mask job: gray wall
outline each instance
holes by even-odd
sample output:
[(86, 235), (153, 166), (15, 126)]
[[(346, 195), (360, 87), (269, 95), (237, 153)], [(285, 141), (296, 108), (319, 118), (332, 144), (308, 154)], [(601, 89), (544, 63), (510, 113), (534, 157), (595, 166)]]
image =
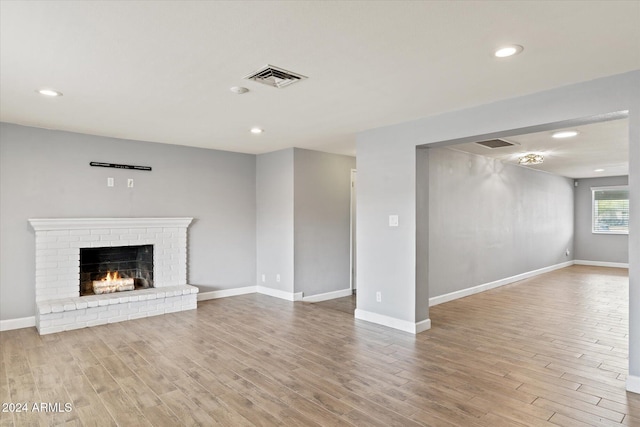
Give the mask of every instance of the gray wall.
[[(257, 284), (290, 293), (294, 292), (294, 162), (294, 149), (291, 148), (257, 156), (256, 173), (257, 219)], [(280, 282), (275, 281), (278, 273), (281, 277)], [(263, 273), (266, 277), (266, 281), (262, 282)]]
[[(171, 145), (124, 140), (26, 127), (2, 123), (0, 129), (0, 313), (2, 320), (35, 315), (34, 270), (34, 233), (27, 222), (27, 218), (68, 217), (188, 216), (196, 218), (189, 229), (188, 266), (188, 282), (205, 290), (232, 288), (255, 285), (256, 240), (255, 156)], [(131, 171), (91, 167), (89, 161), (96, 161), (153, 166), (153, 172)], [(107, 177), (115, 177), (115, 188), (106, 187)], [(134, 178), (134, 189), (126, 188), (126, 178)]]
[(592, 234), (592, 196), (591, 187), (628, 185), (628, 176), (619, 176), (617, 177), (610, 177), (583, 179), (578, 180), (578, 186), (575, 193), (575, 259), (579, 260), (622, 263), (629, 263), (629, 242), (628, 235), (596, 234)]
[[(513, 136), (530, 127), (607, 114), (625, 110), (629, 110), (630, 160), (630, 221), (631, 233), (640, 229), (640, 70), (563, 87), (387, 127), (366, 131), (357, 136), (358, 201), (357, 220), (358, 260), (358, 291), (357, 304), (359, 310), (410, 322), (422, 321), (418, 314), (424, 315), (429, 310), (419, 306), (425, 302), (416, 298), (416, 287), (428, 286), (428, 281), (417, 282), (416, 248), (424, 243), (416, 240), (416, 147), (471, 137)], [(631, 236), (629, 257), (630, 267), (630, 374), (640, 378), (640, 238)], [(400, 227), (388, 228), (387, 217), (392, 213), (400, 215)], [(382, 292), (382, 302), (376, 303), (376, 291)]]
[(305, 297), (339, 290), (350, 289), (350, 192), (351, 170), (355, 168), (355, 157), (331, 154), (296, 148), (294, 152), (294, 161), (295, 263), (295, 292), (303, 292)]
[(574, 257), (564, 255), (567, 249), (573, 254), (574, 193), (573, 180), (477, 155), (441, 148), (429, 149), (429, 263), (429, 296), (433, 297), (442, 295), (568, 261)]

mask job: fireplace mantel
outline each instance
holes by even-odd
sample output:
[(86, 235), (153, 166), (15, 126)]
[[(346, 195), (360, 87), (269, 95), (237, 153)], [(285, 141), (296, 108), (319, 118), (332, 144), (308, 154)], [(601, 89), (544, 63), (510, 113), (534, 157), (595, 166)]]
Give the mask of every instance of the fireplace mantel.
[(170, 217), (166, 218), (158, 217), (150, 217), (148, 218), (37, 218), (28, 220), (32, 227), (36, 231), (65, 230), (71, 229), (75, 230), (90, 229), (134, 228), (147, 227), (165, 227), (169, 228), (174, 227), (185, 228), (189, 226), (193, 219), (188, 217)]

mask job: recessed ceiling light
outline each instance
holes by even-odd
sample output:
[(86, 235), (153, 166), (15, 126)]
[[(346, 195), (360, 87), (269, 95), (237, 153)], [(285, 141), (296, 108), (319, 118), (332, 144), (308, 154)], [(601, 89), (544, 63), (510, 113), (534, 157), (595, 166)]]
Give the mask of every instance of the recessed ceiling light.
[(230, 90), (231, 91), (234, 93), (239, 94), (243, 94), (249, 92), (249, 89), (245, 87), (240, 87), (234, 86), (236, 87), (231, 87)]
[(517, 162), (521, 165), (533, 165), (542, 164), (544, 160), (544, 156), (540, 154), (533, 153), (529, 153), (520, 157)]
[(604, 169), (595, 169), (594, 172), (604, 172)]
[(494, 55), (499, 58), (503, 58), (512, 56), (518, 54), (523, 51), (523, 47), (519, 45), (508, 45), (510, 46), (505, 46), (500, 48), (494, 52)]
[(264, 130), (260, 128), (256, 127), (252, 127), (250, 131), (254, 134), (260, 134), (264, 132)]
[(63, 95), (62, 93), (51, 89), (40, 89), (35, 92), (37, 92), (42, 95), (50, 97), (58, 97)]
[(578, 135), (578, 132), (573, 130), (568, 130), (570, 131), (559, 131), (552, 134), (552, 137), (558, 139), (569, 138)]

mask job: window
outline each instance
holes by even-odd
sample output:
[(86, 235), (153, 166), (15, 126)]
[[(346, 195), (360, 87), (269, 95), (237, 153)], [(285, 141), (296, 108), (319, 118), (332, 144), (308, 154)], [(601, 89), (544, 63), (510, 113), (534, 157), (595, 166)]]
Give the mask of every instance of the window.
[(610, 187), (592, 187), (592, 211), (593, 215), (592, 224), (592, 232), (602, 234), (628, 234), (629, 216), (629, 195), (628, 186), (612, 186)]

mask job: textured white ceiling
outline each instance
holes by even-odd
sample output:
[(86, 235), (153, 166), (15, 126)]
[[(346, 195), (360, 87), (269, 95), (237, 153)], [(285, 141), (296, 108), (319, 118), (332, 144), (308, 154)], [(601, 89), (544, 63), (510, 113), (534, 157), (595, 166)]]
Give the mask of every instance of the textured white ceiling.
[[(356, 132), (640, 68), (640, 1), (543, 2), (539, 1), (312, 2), (176, 1), (79, 2), (47, 1), (0, 1), (0, 121), (108, 136), (253, 153), (262, 153), (293, 146), (354, 155)], [(241, 78), (268, 63), (310, 77), (283, 90), (269, 87)], [(491, 55), (496, 46), (516, 42), (526, 49), (516, 57), (498, 60)], [(47, 100), (33, 91), (47, 86), (65, 93), (61, 98)], [(243, 96), (231, 93), (228, 88), (240, 85), (252, 90)], [(253, 125), (265, 128), (265, 133), (256, 137), (248, 132)]]
[[(518, 164), (518, 159), (529, 152), (544, 155), (544, 162), (539, 165), (532, 165), (527, 167), (576, 179), (603, 176), (619, 176), (628, 174), (628, 119), (621, 119), (568, 128), (579, 132), (577, 136), (564, 139), (555, 139), (550, 135), (560, 130), (539, 132), (505, 138), (505, 140), (517, 144), (513, 146), (492, 149), (479, 145), (474, 142), (456, 145), (449, 148), (457, 150), (481, 155), (487, 157), (496, 158), (509, 163)], [(596, 173), (595, 169), (605, 169)]]

